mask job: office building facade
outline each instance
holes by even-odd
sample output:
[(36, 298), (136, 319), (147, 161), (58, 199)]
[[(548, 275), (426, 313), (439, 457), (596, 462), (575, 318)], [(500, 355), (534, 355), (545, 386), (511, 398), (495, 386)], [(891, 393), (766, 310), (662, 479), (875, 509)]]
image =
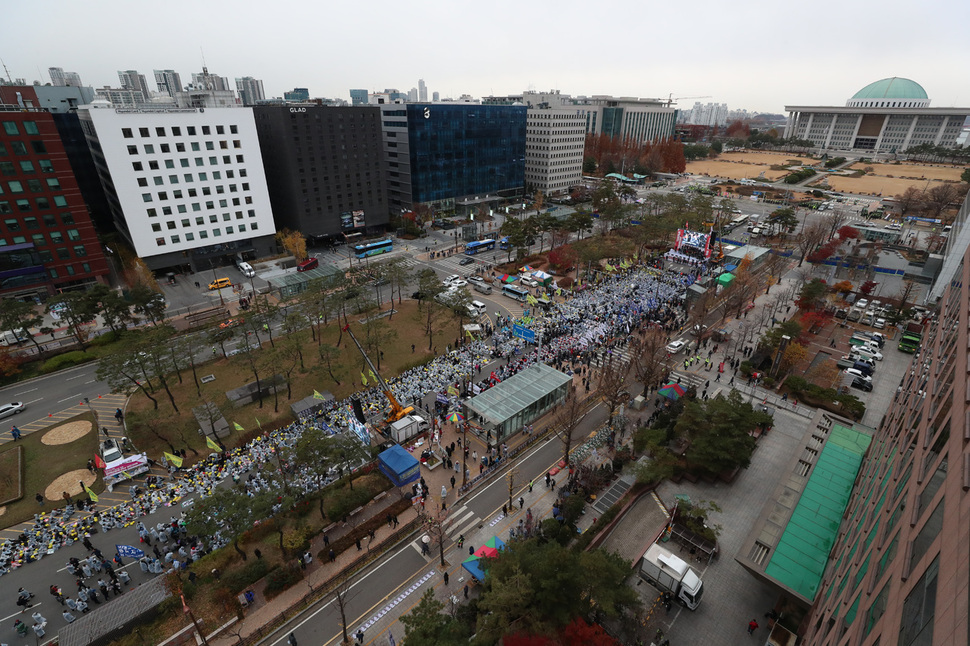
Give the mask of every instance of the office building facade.
[(930, 107), (930, 100), (922, 86), (911, 80), (892, 76), (867, 85), (847, 101), (845, 106), (785, 106), (788, 117), (783, 136), (809, 140), (821, 150), (862, 151), (897, 153), (925, 144), (950, 148), (956, 147), (965, 121), (970, 114), (970, 108), (950, 108)]
[(229, 263), (239, 257), (250, 259), (275, 252), (275, 227), (251, 108), (205, 108), (122, 109), (95, 102), (78, 112), (117, 227), (151, 270), (162, 271), (177, 268), (195, 271)]
[(82, 289), (96, 282), (106, 282), (109, 268), (89, 214), (79, 189), (52, 114), (42, 108), (27, 108), (11, 100), (28, 92), (30, 88), (2, 87), (0, 91), (0, 297), (40, 301), (66, 290)]
[(967, 225), (970, 201), (965, 202), (950, 234), (949, 249), (930, 293), (930, 305), (935, 305), (931, 320), (924, 322), (923, 339), (870, 448), (857, 478), (811, 612), (802, 624), (807, 628), (802, 642), (820, 646), (840, 644), (891, 644), (903, 646), (968, 643), (970, 639), (970, 442), (970, 404), (968, 370), (968, 327), (970, 323), (970, 229)]
[(587, 114), (586, 133), (592, 135), (604, 134), (613, 138), (629, 138), (642, 143), (672, 137), (675, 130), (677, 110), (657, 99), (642, 99), (638, 98), (601, 96), (585, 97), (565, 97), (564, 104), (585, 108)]
[(368, 97), (369, 93), (366, 89), (350, 89), (351, 105), (366, 105), (369, 101)]
[(263, 81), (252, 77), (235, 78), (237, 93), (240, 100), (244, 106), (252, 106), (265, 99), (265, 95), (263, 87)]
[(548, 196), (566, 193), (571, 186), (581, 183), (585, 138), (586, 111), (581, 108), (546, 108), (530, 107), (527, 112), (527, 133), (525, 157), (525, 184), (528, 192), (541, 191)]
[(376, 106), (340, 107), (307, 104), (283, 106), (257, 106), (253, 111), (277, 227), (297, 230), (315, 239), (334, 238), (351, 232), (380, 233), (384, 231), (388, 222), (387, 192), (382, 145), (381, 112)]
[(428, 92), (427, 87), (423, 79), (419, 79), (418, 84), (418, 100), (422, 102), (428, 102)]
[(464, 211), (524, 194), (527, 119), (525, 106), (461, 104), (398, 104), (382, 106), (384, 146), (388, 167), (388, 188), (391, 212), (398, 213), (421, 204), (438, 211)]
[(284, 92), (284, 101), (303, 102), (308, 101), (310, 96), (308, 88), (295, 88), (291, 91)]
[(121, 88), (136, 91), (140, 93), (142, 97), (142, 102), (146, 102), (151, 99), (152, 93), (148, 85), (145, 75), (139, 73), (135, 70), (127, 70), (125, 71), (118, 71), (119, 80)]

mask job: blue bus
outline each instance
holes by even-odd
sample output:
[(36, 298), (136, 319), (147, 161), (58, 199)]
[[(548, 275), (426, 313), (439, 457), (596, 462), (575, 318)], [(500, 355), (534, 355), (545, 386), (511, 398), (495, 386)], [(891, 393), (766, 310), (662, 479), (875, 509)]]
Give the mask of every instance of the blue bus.
[(468, 255), (474, 255), (480, 252), (493, 250), (495, 246), (495, 239), (484, 239), (486, 240), (470, 242), (466, 246), (465, 253)]
[(357, 258), (364, 258), (368, 256), (377, 255), (390, 252), (392, 251), (392, 239), (386, 239), (380, 241), (355, 245), (354, 247), (355, 253)]
[(502, 250), (506, 250), (510, 249), (509, 237), (504, 237), (500, 240), (499, 244), (499, 248)]

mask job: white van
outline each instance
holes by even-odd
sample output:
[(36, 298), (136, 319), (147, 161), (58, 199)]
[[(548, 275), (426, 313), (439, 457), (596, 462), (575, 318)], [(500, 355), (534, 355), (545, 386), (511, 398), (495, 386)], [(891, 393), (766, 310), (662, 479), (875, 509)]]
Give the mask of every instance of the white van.
[(251, 278), (255, 276), (255, 271), (249, 263), (242, 261), (237, 262), (237, 267), (242, 274), (247, 278)]
[(484, 281), (473, 281), (472, 286), (474, 290), (485, 295), (488, 295), (492, 293), (492, 286)]
[(0, 345), (9, 346), (18, 345), (29, 340), (29, 337), (24, 335), (22, 329), (15, 332), (6, 330), (1, 332), (0, 333)]
[(486, 314), (487, 308), (485, 304), (481, 301), (473, 300), (469, 306), (470, 308), (474, 309), (476, 316), (480, 316)]

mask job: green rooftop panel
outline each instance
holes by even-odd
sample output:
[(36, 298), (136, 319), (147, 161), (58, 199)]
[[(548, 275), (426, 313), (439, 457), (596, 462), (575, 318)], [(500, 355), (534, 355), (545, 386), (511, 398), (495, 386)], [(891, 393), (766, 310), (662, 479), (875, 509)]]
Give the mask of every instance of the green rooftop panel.
[(830, 553), (838, 533), (841, 518), (848, 504), (854, 481), (861, 465), (863, 457), (872, 439), (870, 435), (835, 424), (823, 449), (787, 526), (765, 570), (766, 574), (811, 602), (816, 594)]
[(863, 88), (851, 98), (856, 99), (899, 99), (924, 100), (929, 98), (921, 85), (909, 79), (898, 77), (890, 77), (871, 83)]

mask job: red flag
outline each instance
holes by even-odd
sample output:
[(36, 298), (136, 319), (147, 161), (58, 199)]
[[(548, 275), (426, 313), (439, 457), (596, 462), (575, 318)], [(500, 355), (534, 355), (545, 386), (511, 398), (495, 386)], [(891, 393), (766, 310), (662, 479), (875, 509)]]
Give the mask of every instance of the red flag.
[(106, 467), (106, 464), (100, 456), (96, 455), (95, 455), (94, 459), (95, 465), (98, 468), (102, 468), (102, 469)]

